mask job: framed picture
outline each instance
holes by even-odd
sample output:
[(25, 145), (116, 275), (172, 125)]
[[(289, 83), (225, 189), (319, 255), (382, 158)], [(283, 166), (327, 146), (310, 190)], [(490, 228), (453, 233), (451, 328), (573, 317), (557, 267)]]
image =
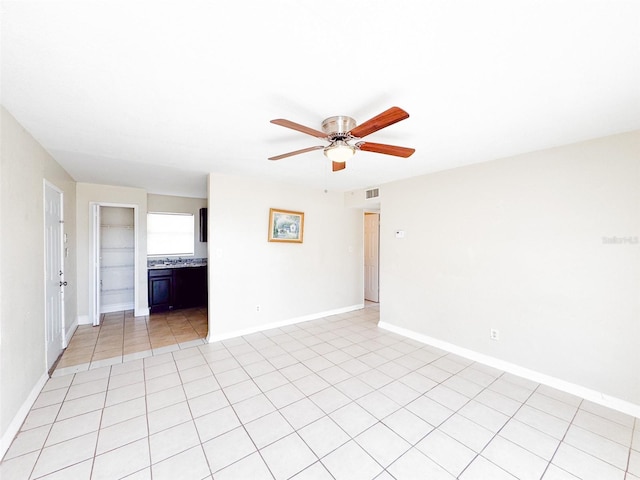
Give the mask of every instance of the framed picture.
[(304, 222), (304, 213), (292, 211), (271, 208), (269, 215), (269, 223), (268, 242), (303, 243)]

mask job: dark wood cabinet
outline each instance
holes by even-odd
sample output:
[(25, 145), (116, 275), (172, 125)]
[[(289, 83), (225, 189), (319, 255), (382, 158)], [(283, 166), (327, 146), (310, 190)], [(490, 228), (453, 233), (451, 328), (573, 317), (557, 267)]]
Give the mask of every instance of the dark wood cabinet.
[(149, 270), (148, 280), (149, 296), (149, 305), (152, 314), (158, 311), (171, 309), (173, 301), (173, 269), (163, 269), (161, 270)]
[(151, 313), (182, 308), (188, 308), (207, 305), (208, 292), (207, 283), (207, 266), (193, 267), (158, 269), (148, 269), (149, 308)]
[(174, 292), (174, 308), (188, 308), (196, 306), (206, 305), (207, 301), (207, 271), (206, 267), (189, 267), (174, 270), (173, 282)]

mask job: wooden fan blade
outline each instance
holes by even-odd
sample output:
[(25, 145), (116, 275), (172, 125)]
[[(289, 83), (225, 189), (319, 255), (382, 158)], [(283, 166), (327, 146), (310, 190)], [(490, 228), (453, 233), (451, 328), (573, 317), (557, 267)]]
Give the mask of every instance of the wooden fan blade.
[(408, 113), (400, 108), (394, 106), (367, 121), (351, 130), (350, 134), (355, 137), (362, 138), (374, 132), (410, 117)]
[(326, 148), (323, 146), (313, 146), (315, 147), (310, 147), (303, 149), (298, 150), (287, 153), (272, 157), (268, 158), (270, 160), (278, 160), (299, 154), (305, 153), (311, 151)]
[(412, 155), (416, 149), (383, 144), (367, 142), (360, 142), (355, 145), (359, 150), (390, 155), (407, 158)]
[(323, 132), (314, 129), (285, 119), (275, 119), (270, 121), (271, 123), (288, 128), (319, 138), (326, 139), (327, 135)]
[(334, 172), (342, 170), (346, 168), (346, 162), (334, 162), (336, 161), (332, 162), (332, 171)]

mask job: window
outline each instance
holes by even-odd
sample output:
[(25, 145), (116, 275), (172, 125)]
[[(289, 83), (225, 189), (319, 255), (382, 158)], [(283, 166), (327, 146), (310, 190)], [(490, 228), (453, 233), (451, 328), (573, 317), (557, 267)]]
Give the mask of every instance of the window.
[(194, 214), (158, 213), (148, 213), (147, 218), (147, 256), (194, 255)]

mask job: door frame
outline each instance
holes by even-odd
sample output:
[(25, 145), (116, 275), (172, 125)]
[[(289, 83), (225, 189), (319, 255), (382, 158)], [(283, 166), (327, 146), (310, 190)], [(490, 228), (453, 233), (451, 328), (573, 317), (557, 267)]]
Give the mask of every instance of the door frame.
[(100, 207), (109, 207), (132, 208), (134, 215), (134, 312), (139, 312), (139, 307), (138, 292), (140, 283), (139, 254), (138, 242), (139, 236), (139, 206), (136, 204), (128, 204), (109, 202), (89, 202), (89, 211), (90, 250), (89, 255), (90, 259), (89, 263), (90, 272), (89, 277), (90, 281), (89, 296), (89, 314), (91, 323), (95, 326), (100, 326)]
[[(64, 270), (65, 260), (64, 251), (65, 247), (64, 238), (64, 191), (44, 178), (43, 183), (43, 242), (45, 257), (43, 273), (45, 282), (44, 294), (45, 316), (44, 314), (45, 330), (44, 355), (45, 367), (47, 371), (55, 365), (55, 360), (52, 366), (48, 364), (48, 356), (49, 354), (47, 336), (47, 332), (49, 328), (49, 316), (47, 313), (47, 283), (50, 272), (48, 272), (48, 263), (46, 257), (47, 252), (46, 215), (47, 188), (57, 193), (58, 197), (60, 216), (60, 236), (59, 243), (60, 247), (58, 253), (61, 268), (60, 281), (64, 282)], [(65, 332), (65, 301), (64, 288), (60, 286), (59, 304), (60, 314), (60, 344), (61, 348), (60, 355), (67, 346), (67, 340)]]

